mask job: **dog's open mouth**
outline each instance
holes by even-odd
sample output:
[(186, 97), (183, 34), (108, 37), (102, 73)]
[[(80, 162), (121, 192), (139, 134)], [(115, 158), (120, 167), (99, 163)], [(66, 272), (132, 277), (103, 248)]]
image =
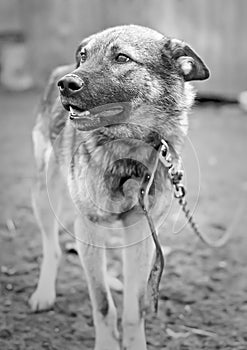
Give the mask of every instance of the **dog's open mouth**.
[(83, 111), (78, 109), (78, 108), (75, 107), (70, 105), (69, 108), (70, 113), (70, 117), (75, 118), (81, 118), (86, 117), (90, 115), (90, 112), (87, 110)]
[(82, 131), (86, 131), (93, 130), (98, 128), (110, 126), (115, 124), (119, 124), (125, 122), (129, 119), (131, 107), (129, 103), (123, 102), (121, 103), (113, 103), (100, 106), (93, 108), (89, 110), (81, 110), (74, 106), (70, 105), (69, 108), (70, 114), (70, 118), (75, 128)]

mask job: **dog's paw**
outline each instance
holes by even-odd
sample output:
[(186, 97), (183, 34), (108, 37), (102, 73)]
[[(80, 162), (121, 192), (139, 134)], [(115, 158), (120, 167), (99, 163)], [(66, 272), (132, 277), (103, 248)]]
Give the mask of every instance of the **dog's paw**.
[(42, 291), (37, 289), (32, 295), (29, 300), (29, 302), (28, 302), (30, 307), (33, 312), (37, 312), (51, 309), (55, 302), (56, 296), (55, 297), (55, 292), (50, 293), (52, 292)]

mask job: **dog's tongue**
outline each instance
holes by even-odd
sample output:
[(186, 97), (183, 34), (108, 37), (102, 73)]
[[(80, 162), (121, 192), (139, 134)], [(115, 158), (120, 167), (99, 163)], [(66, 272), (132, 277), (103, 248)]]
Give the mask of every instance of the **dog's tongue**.
[(130, 110), (131, 108), (129, 103), (122, 102), (124, 103), (114, 103), (101, 106), (94, 108), (89, 111), (80, 112), (74, 111), (71, 107), (70, 114), (70, 119), (76, 129), (83, 131), (87, 131), (116, 124), (119, 124), (128, 121), (130, 114)]

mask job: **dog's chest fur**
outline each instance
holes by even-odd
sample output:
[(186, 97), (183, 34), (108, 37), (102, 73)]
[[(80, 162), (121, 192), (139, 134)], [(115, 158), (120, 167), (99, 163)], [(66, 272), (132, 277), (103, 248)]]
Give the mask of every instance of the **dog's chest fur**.
[[(61, 151), (59, 156), (60, 163), (67, 164), (70, 191), (72, 199), (77, 208), (84, 215), (95, 221), (113, 221), (120, 218), (125, 213), (131, 211), (140, 211), (138, 200), (139, 191), (144, 175), (147, 171), (151, 172), (157, 153), (154, 148), (154, 142), (140, 140), (132, 138), (126, 139), (127, 138), (118, 139), (110, 137), (100, 133), (85, 134), (77, 131), (67, 125), (64, 132), (65, 134), (62, 140), (71, 140), (71, 153), (61, 158)], [(166, 177), (167, 175), (166, 171), (160, 164), (156, 173), (155, 180), (150, 192), (150, 204), (154, 206), (159, 202), (161, 195), (169, 188)], [(63, 150), (68, 149), (68, 145), (63, 145)]]

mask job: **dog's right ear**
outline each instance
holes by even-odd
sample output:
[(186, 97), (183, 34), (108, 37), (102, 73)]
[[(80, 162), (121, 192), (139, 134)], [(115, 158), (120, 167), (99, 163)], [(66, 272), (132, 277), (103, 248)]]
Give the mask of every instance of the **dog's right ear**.
[(185, 80), (185, 81), (198, 80), (204, 80), (208, 78), (210, 74), (208, 69), (204, 63), (201, 59), (185, 42), (175, 39), (168, 39), (165, 44), (165, 49), (169, 52), (170, 56), (174, 59), (178, 65)]

